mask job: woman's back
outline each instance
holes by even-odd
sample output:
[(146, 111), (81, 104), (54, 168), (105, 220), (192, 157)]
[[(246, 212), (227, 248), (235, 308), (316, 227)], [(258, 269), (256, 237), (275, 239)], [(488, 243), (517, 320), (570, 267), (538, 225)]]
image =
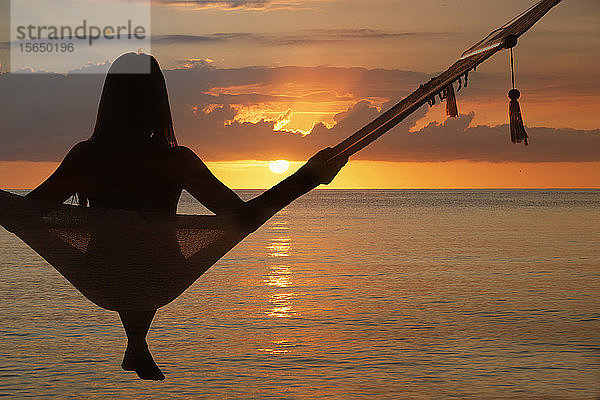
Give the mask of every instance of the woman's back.
[(81, 169), (77, 180), (78, 192), (86, 196), (91, 207), (110, 208), (175, 213), (178, 200), (183, 189), (183, 183), (178, 165), (180, 161), (178, 155), (181, 150), (177, 147), (160, 147), (150, 144), (129, 148), (123, 148), (107, 150), (92, 142), (84, 142), (78, 146), (81, 153), (77, 157), (82, 161), (78, 163)]
[(108, 148), (92, 141), (83, 141), (74, 146), (51, 177), (30, 193), (28, 197), (61, 203), (73, 195), (77, 195), (79, 204), (102, 208), (159, 212), (175, 214), (178, 200), (186, 184), (186, 174), (190, 168), (186, 155), (192, 151), (183, 147), (171, 147), (157, 146), (151, 143), (115, 148)]

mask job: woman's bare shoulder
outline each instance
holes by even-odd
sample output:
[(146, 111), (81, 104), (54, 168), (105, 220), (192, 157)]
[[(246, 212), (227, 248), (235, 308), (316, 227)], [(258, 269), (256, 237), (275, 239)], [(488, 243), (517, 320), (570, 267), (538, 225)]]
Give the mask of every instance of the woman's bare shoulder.
[(86, 140), (78, 143), (73, 146), (67, 155), (67, 156), (71, 155), (76, 156), (84, 153), (87, 155), (93, 149), (93, 145), (90, 141)]
[(204, 164), (198, 155), (194, 151), (187, 147), (183, 146), (176, 146), (172, 148), (172, 153), (176, 159), (177, 162), (180, 163), (196, 165), (204, 165)]
[(74, 145), (69, 151), (65, 157), (62, 163), (70, 163), (82, 161), (89, 157), (93, 149), (92, 143), (88, 141), (83, 141)]

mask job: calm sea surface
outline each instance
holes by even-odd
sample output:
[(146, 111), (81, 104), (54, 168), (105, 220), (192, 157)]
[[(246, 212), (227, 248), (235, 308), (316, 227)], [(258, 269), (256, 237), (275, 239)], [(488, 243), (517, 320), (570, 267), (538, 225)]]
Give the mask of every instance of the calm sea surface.
[[(357, 399), (522, 398), (591, 399), (600, 397), (600, 191), (486, 190), (315, 191), (296, 201), (225, 256), (179, 298), (158, 311), (148, 338), (151, 351), (168, 378), (162, 382), (145, 382), (119, 368), (126, 341), (117, 314), (98, 308), (81, 295), (56, 271), (13, 235), (0, 228), (0, 396), (43, 398), (138, 398), (285, 399), (306, 398)], [(182, 197), (179, 212), (202, 213), (189, 196)], [(257, 192), (241, 191), (242, 197), (250, 197)]]

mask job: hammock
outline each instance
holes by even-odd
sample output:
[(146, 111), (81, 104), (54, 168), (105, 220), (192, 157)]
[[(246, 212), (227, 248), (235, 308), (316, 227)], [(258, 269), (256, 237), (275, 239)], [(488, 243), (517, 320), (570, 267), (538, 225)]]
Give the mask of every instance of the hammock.
[(464, 86), (468, 86), (468, 74), (493, 55), (501, 50), (514, 47), (517, 43), (518, 38), (528, 30), (551, 9), (563, 0), (541, 0), (535, 5), (501, 27), (495, 30), (482, 40), (464, 52), (459, 60), (444, 72), (422, 85), (415, 91), (367, 125), (334, 147), (336, 154), (333, 158), (350, 156), (368, 145), (388, 131), (425, 104), (435, 105), (435, 96), (439, 96), (440, 100), (444, 99), (444, 90), (448, 89), (458, 80), (459, 89), (463, 86), (464, 77)]
[[(110, 210), (63, 205), (57, 207), (0, 190), (0, 224), (20, 238), (57, 270), (86, 297), (99, 306), (111, 310), (154, 310), (167, 304), (180, 295), (210, 267), (250, 233), (283, 207), (265, 203), (260, 221), (251, 228), (241, 223), (233, 216), (218, 216), (168, 215), (117, 210)], [(514, 46), (519, 37), (561, 0), (542, 0), (517, 18), (495, 31), (464, 53), (461, 58), (442, 74), (432, 79), (368, 125), (334, 147), (335, 152), (331, 159), (350, 156), (378, 138), (426, 103), (435, 104), (435, 95), (441, 95), (454, 82), (459, 81), (459, 87), (467, 84), (468, 73), (498, 51)]]
[(0, 224), (20, 238), (47, 261), (87, 298), (101, 307), (115, 311), (128, 309), (151, 310), (165, 305), (177, 297), (211, 266), (222, 257), (253, 230), (241, 224), (232, 216), (180, 215), (88, 208), (70, 205), (62, 205), (58, 207), (0, 190)]

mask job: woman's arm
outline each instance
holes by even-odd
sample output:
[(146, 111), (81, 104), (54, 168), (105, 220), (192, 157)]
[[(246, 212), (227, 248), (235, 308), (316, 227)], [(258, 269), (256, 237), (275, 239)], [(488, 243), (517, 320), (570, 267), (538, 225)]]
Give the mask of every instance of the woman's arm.
[(29, 198), (54, 202), (60, 204), (77, 192), (77, 188), (79, 184), (80, 171), (82, 167), (83, 155), (83, 150), (87, 143), (81, 142), (74, 146), (69, 152), (54, 173), (36, 188), (25, 196)]
[(315, 188), (321, 184), (329, 184), (334, 178), (340, 170), (348, 161), (347, 157), (329, 160), (335, 155), (334, 149), (329, 147), (320, 151), (312, 157), (296, 172), (272, 188), (246, 203), (242, 215), (245, 224), (252, 229), (256, 229), (269, 219), (276, 213), (298, 198)]
[(231, 214), (238, 213), (245, 203), (239, 196), (225, 185), (216, 177), (193, 151), (185, 147), (179, 147), (180, 167), (184, 189), (187, 191), (208, 209), (216, 214)]
[(241, 200), (239, 196), (217, 179), (195, 153), (184, 147), (180, 147), (180, 154), (183, 164), (180, 168), (183, 175), (184, 187), (190, 193), (207, 208), (217, 214), (234, 214), (238, 215), (242, 224), (248, 228), (255, 229), (261, 225), (273, 215), (299, 197), (321, 184), (329, 184), (347, 161), (347, 158), (331, 161), (327, 161), (333, 154), (333, 148), (324, 149), (311, 158), (306, 164), (293, 174), (272, 188), (248, 202)]

